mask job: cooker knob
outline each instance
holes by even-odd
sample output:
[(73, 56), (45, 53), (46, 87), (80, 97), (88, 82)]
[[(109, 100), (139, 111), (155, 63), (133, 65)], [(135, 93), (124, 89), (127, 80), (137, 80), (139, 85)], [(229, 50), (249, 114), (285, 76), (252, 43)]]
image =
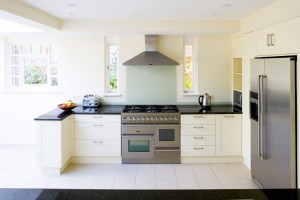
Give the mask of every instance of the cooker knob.
[(167, 120), (170, 118), (166, 117), (163, 119)]

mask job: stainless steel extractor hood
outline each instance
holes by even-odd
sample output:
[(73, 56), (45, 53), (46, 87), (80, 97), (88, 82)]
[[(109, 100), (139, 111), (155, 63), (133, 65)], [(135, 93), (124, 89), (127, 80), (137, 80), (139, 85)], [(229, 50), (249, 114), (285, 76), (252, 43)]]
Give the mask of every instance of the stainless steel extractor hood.
[(168, 57), (157, 51), (157, 36), (155, 35), (146, 35), (145, 38), (145, 51), (138, 55), (123, 63), (123, 65), (129, 65), (134, 66), (139, 65), (143, 66), (148, 65), (179, 65), (179, 63), (173, 60)]

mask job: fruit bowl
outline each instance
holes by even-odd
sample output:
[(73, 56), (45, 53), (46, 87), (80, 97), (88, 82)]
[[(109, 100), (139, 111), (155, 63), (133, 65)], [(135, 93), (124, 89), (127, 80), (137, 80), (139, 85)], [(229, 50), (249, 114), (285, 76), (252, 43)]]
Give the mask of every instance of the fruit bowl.
[(74, 104), (70, 106), (69, 106), (64, 103), (60, 103), (62, 104), (58, 104), (58, 107), (63, 110), (68, 111), (69, 111), (75, 108), (76, 107), (78, 106), (75, 104)]

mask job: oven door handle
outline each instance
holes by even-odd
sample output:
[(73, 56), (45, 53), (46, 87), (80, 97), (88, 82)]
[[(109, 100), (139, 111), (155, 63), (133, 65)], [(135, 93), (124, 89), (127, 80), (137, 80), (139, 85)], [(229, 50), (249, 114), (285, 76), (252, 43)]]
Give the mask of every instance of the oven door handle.
[(176, 148), (172, 147), (174, 148), (155, 148), (155, 151), (159, 151), (163, 152), (172, 151), (177, 152), (175, 151), (180, 151), (180, 148)]
[(142, 137), (149, 136), (150, 137), (154, 137), (154, 134), (122, 134), (122, 137), (125, 138), (129, 138)]

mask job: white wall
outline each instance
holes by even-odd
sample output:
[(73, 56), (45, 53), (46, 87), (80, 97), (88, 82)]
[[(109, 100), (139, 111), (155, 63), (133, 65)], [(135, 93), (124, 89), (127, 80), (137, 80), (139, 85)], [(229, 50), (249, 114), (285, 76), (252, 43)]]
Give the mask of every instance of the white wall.
[[(56, 108), (57, 104), (70, 99), (80, 104), (84, 94), (96, 94), (100, 96), (105, 103), (113, 103), (126, 104), (126, 72), (126, 66), (120, 65), (121, 96), (117, 97), (104, 97), (104, 40), (104, 36), (100, 35), (84, 35), (62, 36), (58, 36), (59, 66), (59, 76), (61, 91), (50, 93), (45, 92), (39, 93), (16, 93), (0, 92), (0, 117), (1, 121), (0, 130), (0, 144), (35, 144), (35, 127), (34, 118), (51, 110)], [(213, 96), (213, 102), (231, 102), (231, 53), (230, 38), (227, 36), (199, 36), (199, 62), (200, 66), (199, 71), (199, 87), (201, 93), (207, 92)], [(120, 51), (120, 64), (144, 50), (144, 35), (128, 35), (119, 37)], [(183, 36), (162, 36), (160, 39), (160, 50), (182, 64), (177, 68), (182, 70), (183, 57), (182, 40)], [(3, 70), (4, 66), (3, 57), (3, 39), (0, 51), (2, 58), (0, 64), (1, 79), (5, 76)], [(188, 102), (197, 103), (197, 95), (196, 97), (186, 98), (177, 97), (178, 102)], [(1, 83), (3, 87), (3, 80)]]

